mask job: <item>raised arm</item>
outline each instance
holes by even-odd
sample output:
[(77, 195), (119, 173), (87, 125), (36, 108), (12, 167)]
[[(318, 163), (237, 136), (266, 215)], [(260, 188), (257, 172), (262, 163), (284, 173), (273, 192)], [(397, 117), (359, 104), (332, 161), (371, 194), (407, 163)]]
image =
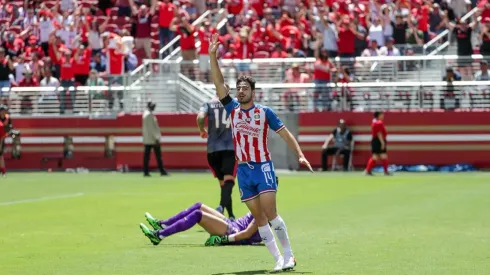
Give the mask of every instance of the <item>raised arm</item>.
[(217, 51), (220, 44), (218, 38), (219, 38), (218, 34), (213, 34), (210, 41), (209, 53), (210, 57), (211, 76), (216, 88), (217, 94), (220, 100), (224, 98), (228, 95), (229, 91), (225, 84), (224, 78), (221, 71), (219, 67), (217, 56)]
[(298, 156), (299, 163), (304, 165), (312, 172), (314, 171), (313, 170), (309, 162), (308, 161), (305, 157), (296, 139), (295, 138), (285, 126), (283, 129), (278, 132), (277, 132), (286, 143), (291, 150)]

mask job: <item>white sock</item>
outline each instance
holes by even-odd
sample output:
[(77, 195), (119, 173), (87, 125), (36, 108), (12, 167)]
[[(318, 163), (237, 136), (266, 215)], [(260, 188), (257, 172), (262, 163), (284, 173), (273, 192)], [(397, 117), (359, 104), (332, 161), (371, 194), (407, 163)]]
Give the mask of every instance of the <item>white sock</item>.
[(276, 261), (281, 257), (281, 254), (276, 243), (276, 242), (271, 228), (268, 223), (267, 225), (259, 227), (258, 228), (259, 235), (261, 236), (262, 240), (268, 249), (269, 251), (274, 257)]
[(287, 228), (284, 222), (280, 216), (278, 215), (274, 220), (270, 221), (270, 223), (272, 227), (275, 231), (278, 238), (284, 250), (284, 255), (286, 260), (293, 256), (293, 254), (287, 231)]

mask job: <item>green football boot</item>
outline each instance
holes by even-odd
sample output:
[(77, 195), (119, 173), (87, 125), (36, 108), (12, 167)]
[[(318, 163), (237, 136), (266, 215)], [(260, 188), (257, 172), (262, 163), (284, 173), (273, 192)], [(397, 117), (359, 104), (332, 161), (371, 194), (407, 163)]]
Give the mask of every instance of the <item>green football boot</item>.
[(153, 245), (158, 245), (161, 241), (161, 239), (157, 236), (156, 232), (150, 230), (145, 224), (141, 223), (140, 224), (140, 228), (146, 237), (148, 237), (150, 241), (151, 241)]
[(147, 212), (145, 215), (146, 219), (151, 226), (152, 226), (154, 230), (161, 230), (165, 228), (160, 224), (158, 220), (153, 217), (152, 216), (151, 214)]

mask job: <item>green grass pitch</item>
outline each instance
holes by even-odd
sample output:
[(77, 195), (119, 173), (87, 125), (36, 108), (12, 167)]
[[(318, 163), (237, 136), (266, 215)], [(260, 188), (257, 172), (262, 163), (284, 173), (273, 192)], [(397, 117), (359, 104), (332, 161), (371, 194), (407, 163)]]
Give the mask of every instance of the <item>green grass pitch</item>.
[[(148, 211), (157, 217), (165, 218), (198, 201), (214, 207), (218, 201), (218, 185), (210, 174), (175, 174), (167, 178), (153, 177), (146, 180), (139, 174), (98, 173), (82, 174), (48, 173), (11, 173), (7, 179), (0, 179), (0, 275), (23, 274), (63, 275), (186, 274), (264, 274), (273, 267), (273, 260), (264, 247), (203, 247), (208, 235), (199, 227), (168, 238), (155, 248), (140, 232), (138, 224), (144, 221), (144, 213)], [(280, 175), (278, 206), (281, 215), (286, 222), (298, 264), (295, 274), (412, 275), (465, 275), (490, 274), (490, 173), (436, 174), (398, 174), (393, 177), (365, 177), (358, 173), (347, 174), (333, 173), (315, 174), (293, 173)], [(238, 215), (246, 214), (246, 207), (238, 201), (239, 190), (234, 188), (234, 206)]]

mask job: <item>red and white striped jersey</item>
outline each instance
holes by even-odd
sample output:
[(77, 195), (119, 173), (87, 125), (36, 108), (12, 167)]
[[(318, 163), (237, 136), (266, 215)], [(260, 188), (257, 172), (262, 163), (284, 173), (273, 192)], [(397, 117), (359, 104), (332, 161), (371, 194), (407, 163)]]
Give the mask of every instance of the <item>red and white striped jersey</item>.
[(251, 108), (247, 110), (241, 109), (240, 105), (237, 100), (234, 99), (224, 106), (230, 117), (236, 156), (237, 160), (248, 162), (250, 161), (259, 163), (271, 160), (271, 156), (267, 145), (269, 128), (277, 132), (281, 131), (285, 126), (271, 108), (260, 105), (255, 105)]

